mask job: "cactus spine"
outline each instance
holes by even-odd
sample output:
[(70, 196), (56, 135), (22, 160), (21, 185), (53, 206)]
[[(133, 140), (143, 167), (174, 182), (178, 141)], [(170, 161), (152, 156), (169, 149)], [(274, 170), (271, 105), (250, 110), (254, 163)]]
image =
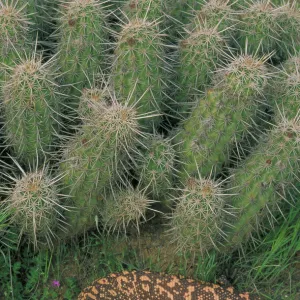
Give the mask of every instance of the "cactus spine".
[(300, 105), (300, 56), (299, 54), (296, 56), (292, 56), (282, 64), (281, 69), (278, 75), (272, 82), (270, 91), (273, 93), (270, 95), (270, 99), (272, 99), (272, 106), (275, 112), (275, 119), (281, 119), (281, 110), (288, 119), (293, 119), (297, 113)]
[(141, 153), (141, 157), (139, 158), (137, 172), (137, 176), (139, 179), (139, 187), (146, 190), (146, 194), (152, 198), (158, 200), (162, 200), (164, 203), (170, 189), (172, 188), (173, 180), (173, 176), (176, 175), (176, 170), (174, 166), (175, 162), (175, 150), (171, 143), (170, 139), (165, 139), (161, 136), (157, 135), (153, 135), (146, 145), (147, 149)]
[(4, 128), (8, 142), (12, 147), (17, 157), (24, 161), (34, 164), (36, 159), (36, 154), (40, 157), (46, 155), (51, 149), (55, 140), (55, 136), (60, 126), (59, 114), (60, 108), (60, 96), (57, 90), (57, 85), (54, 81), (56, 75), (52, 69), (53, 60), (43, 64), (41, 55), (35, 53), (30, 57), (23, 59), (18, 63), (11, 67), (7, 68), (9, 73), (3, 87), (3, 102), (2, 107), (5, 120)]
[(183, 128), (179, 132), (175, 139), (179, 144), (178, 148), (180, 151), (179, 158), (182, 163), (182, 168), (185, 168), (186, 172), (181, 172), (181, 179), (184, 180), (188, 176), (192, 176), (197, 173), (198, 166), (201, 176), (208, 176), (214, 168), (217, 174), (221, 171), (222, 165), (229, 162), (229, 156), (230, 152), (243, 137), (256, 124), (252, 122), (256, 117), (263, 102), (262, 95), (267, 83), (267, 68), (265, 64), (266, 56), (259, 59), (247, 54), (244, 54), (233, 58), (233, 61), (217, 72), (216, 80), (217, 84), (211, 89), (207, 90), (205, 96), (200, 99), (191, 116), (183, 122)]
[(288, 202), (287, 197), (295, 187), (294, 183), (298, 180), (300, 147), (299, 142), (300, 133), (299, 110), (297, 116), (290, 120), (282, 116), (281, 121), (266, 135), (258, 146), (242, 164), (232, 172), (234, 176), (230, 181), (227, 187), (237, 194), (231, 198), (229, 203), (238, 210), (237, 218), (230, 228), (226, 230), (227, 237), (226, 248), (229, 249), (240, 247), (252, 237), (254, 233), (260, 232), (267, 228), (273, 227), (276, 220), (276, 213), (281, 212), (282, 205), (286, 202)]
[(118, 233), (118, 236), (122, 231), (125, 235), (130, 224), (134, 225), (139, 233), (139, 227), (141, 222), (146, 220), (146, 214), (147, 210), (152, 210), (150, 207), (154, 201), (147, 198), (144, 193), (129, 186), (127, 189), (119, 191), (118, 193), (114, 194), (104, 201), (104, 205), (101, 211), (102, 220), (105, 230), (108, 234), (116, 232)]
[(106, 107), (110, 104), (111, 100), (111, 94), (108, 89), (109, 88), (105, 88), (101, 89), (97, 87), (92, 87), (90, 88), (85, 88), (82, 90), (82, 94), (80, 98), (78, 109), (78, 114), (82, 120), (88, 118), (90, 118), (90, 115), (96, 110), (101, 108), (101, 106)]
[(124, 3), (122, 10), (125, 14), (127, 18), (132, 19), (136, 18), (138, 19), (142, 19), (144, 18), (148, 21), (155, 21), (161, 19), (164, 15), (164, 1), (160, 0), (129, 0)]
[(199, 95), (211, 81), (212, 74), (220, 60), (221, 57), (226, 48), (226, 40), (220, 36), (217, 27), (198, 26), (192, 31), (188, 31), (187, 37), (179, 42), (178, 50), (175, 56), (178, 56), (179, 64), (177, 68), (178, 80), (178, 85), (181, 89), (176, 96), (179, 113), (185, 114), (190, 111), (191, 106)]
[(193, 20), (191, 24), (198, 26), (198, 24), (202, 25), (205, 24), (209, 27), (218, 27), (218, 30), (222, 36), (228, 37), (232, 36), (235, 30), (235, 26), (237, 22), (234, 12), (231, 8), (229, 4), (229, 0), (210, 0), (206, 1), (203, 1), (203, 5), (200, 9), (193, 12)]
[(29, 43), (28, 36), (29, 21), (25, 9), (25, 5), (21, 7), (17, 7), (17, 2), (10, 1), (13, 3), (9, 4), (8, 2), (4, 3), (0, 2), (0, 82), (4, 80), (5, 68), (3, 68), (3, 65), (9, 66), (13, 65), (16, 58), (18, 58), (18, 52), (20, 52), (27, 48)]
[(287, 59), (289, 56), (289, 54), (294, 54), (294, 52), (300, 51), (300, 39), (299, 35), (300, 27), (300, 13), (299, 8), (296, 8), (296, 2), (292, 3), (294, 4), (285, 5), (280, 8), (280, 12), (278, 18), (278, 23), (282, 29), (280, 39), (280, 46), (278, 50), (279, 54), (283, 59)]
[(193, 177), (190, 177), (186, 182), (186, 187), (182, 190), (177, 191), (182, 194), (175, 200), (177, 202), (176, 207), (170, 217), (169, 225), (169, 229), (167, 232), (171, 237), (173, 242), (177, 244), (178, 251), (195, 251), (200, 252), (202, 256), (209, 250), (213, 248), (218, 249), (223, 242), (224, 234), (221, 229), (222, 224), (224, 217), (229, 211), (225, 211), (225, 191), (221, 186), (220, 182), (214, 182), (213, 180)]
[(78, 103), (76, 96), (80, 96), (80, 90), (92, 79), (94, 75), (103, 71), (106, 67), (107, 59), (106, 46), (108, 33), (107, 28), (106, 13), (102, 1), (96, 0), (73, 0), (68, 2), (61, 2), (59, 13), (60, 12), (58, 21), (59, 25), (58, 31), (54, 33), (54, 38), (58, 39), (57, 51), (58, 53), (58, 64), (63, 75), (62, 79), (64, 84), (75, 84), (75, 87), (68, 92), (73, 95), (71, 106), (76, 110)]
[(75, 234), (93, 225), (93, 219), (95, 211), (102, 201), (105, 194), (105, 190), (117, 181), (124, 171), (123, 164), (129, 159), (131, 151), (135, 148), (140, 134), (137, 120), (138, 116), (134, 108), (125, 105), (121, 105), (114, 101), (111, 106), (107, 107), (100, 104), (89, 116), (89, 118), (83, 119), (83, 125), (78, 131), (63, 148), (63, 157), (59, 167), (60, 171), (65, 175), (63, 181), (69, 193), (72, 197), (70, 200), (73, 206), (77, 209), (77, 213), (70, 213), (68, 216), (69, 221), (72, 225), (72, 230)]
[(2, 188), (2, 192), (6, 192), (8, 197), (4, 200), (5, 210), (11, 215), (9, 220), (20, 228), (20, 236), (25, 236), (33, 245), (35, 249), (39, 248), (44, 245), (51, 247), (53, 242), (53, 239), (56, 235), (55, 230), (64, 230), (63, 220), (61, 219), (62, 211), (68, 209), (60, 204), (60, 195), (57, 183), (60, 179), (59, 177), (51, 178), (48, 174), (48, 168), (44, 164), (43, 168), (28, 172), (26, 172), (18, 165), (22, 173), (22, 177), (13, 178), (14, 182), (14, 186), (11, 188), (6, 187)]
[(157, 115), (147, 119), (140, 120), (140, 124), (150, 131), (157, 126), (161, 119), (157, 114), (161, 114), (163, 108), (164, 90), (167, 84), (165, 77), (165, 57), (162, 37), (164, 36), (157, 31), (157, 27), (155, 22), (149, 22), (142, 19), (133, 19), (123, 26), (122, 31), (117, 36), (117, 41), (113, 66), (112, 77), (114, 90), (119, 98), (123, 101), (129, 101), (129, 103), (136, 106), (139, 114), (154, 113)]
[[(269, 0), (260, 0), (254, 2), (248, 7), (247, 7), (241, 11), (241, 21), (239, 24), (239, 33), (237, 39), (240, 47), (245, 50), (243, 46), (247, 45), (247, 49), (248, 53), (255, 54), (266, 54), (270, 53), (275, 50), (277, 50), (280, 43), (280, 38), (282, 30), (278, 22), (278, 17), (280, 13), (272, 4)], [(247, 39), (248, 43), (245, 43)]]

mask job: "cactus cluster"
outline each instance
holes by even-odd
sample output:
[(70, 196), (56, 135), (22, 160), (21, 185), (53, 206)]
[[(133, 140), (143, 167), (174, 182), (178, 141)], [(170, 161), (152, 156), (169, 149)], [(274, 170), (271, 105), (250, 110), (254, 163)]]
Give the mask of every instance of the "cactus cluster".
[[(300, 42), (300, 8), (295, 1), (252, 0), (248, 1), (192, 0), (179, 1), (141, 0), (110, 1), (90, 0), (46, 1), (0, 0), (0, 68), (1, 132), (3, 172), (6, 178), (0, 189), (0, 243), (5, 244), (6, 229), (16, 232), (36, 249), (47, 245), (51, 246), (58, 237), (63, 240), (77, 236), (95, 228), (101, 233), (125, 235), (131, 230), (142, 231), (142, 225), (154, 216), (168, 223), (161, 228), (180, 251), (199, 252), (203, 255), (212, 249), (230, 251), (240, 248), (254, 236), (273, 228), (277, 213), (283, 213), (282, 207), (295, 205), (296, 199), (289, 198), (299, 180)], [(5, 168), (7, 157), (12, 157), (18, 169), (12, 173)], [(168, 217), (162, 218), (160, 212)]]

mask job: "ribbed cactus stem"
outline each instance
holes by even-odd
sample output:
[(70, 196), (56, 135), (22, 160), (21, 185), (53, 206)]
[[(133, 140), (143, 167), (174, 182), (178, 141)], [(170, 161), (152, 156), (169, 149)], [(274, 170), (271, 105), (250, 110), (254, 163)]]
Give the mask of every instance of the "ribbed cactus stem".
[(24, 51), (28, 46), (30, 40), (28, 31), (30, 22), (29, 23), (29, 18), (26, 12), (25, 5), (18, 7), (16, 2), (12, 1), (9, 4), (7, 1), (4, 3), (0, 2), (0, 84), (2, 85), (2, 80), (4, 80), (5, 69), (3, 68), (3, 64), (9, 66), (13, 65), (15, 61), (18, 56), (18, 52)]
[(144, 19), (148, 21), (155, 21), (159, 19), (160, 19), (159, 22), (164, 16), (165, 6), (165, 2), (169, 1), (168, 0), (164, 1), (160, 0), (127, 0), (124, 4), (122, 8), (123, 13), (125, 13), (126, 17), (127, 18), (132, 19), (136, 18), (140, 19)]
[(81, 119), (89, 118), (92, 113), (96, 110), (101, 108), (101, 106), (105, 107), (111, 104), (111, 93), (107, 87), (103, 88), (91, 87), (93, 88), (85, 88), (82, 90), (82, 94), (80, 98), (78, 110), (78, 114)]
[(135, 109), (129, 106), (121, 105), (113, 101), (113, 105), (106, 107), (101, 105), (93, 107), (95, 110), (84, 119), (82, 126), (78, 131), (67, 143), (63, 149), (62, 160), (59, 166), (60, 171), (65, 175), (63, 180), (68, 192), (71, 196), (71, 205), (76, 207), (77, 212), (67, 215), (72, 225), (72, 233), (76, 234), (81, 231), (94, 225), (94, 217), (99, 203), (103, 202), (103, 198), (106, 190), (119, 179), (125, 171), (124, 165), (129, 159), (138, 142), (138, 140), (142, 134), (139, 130), (138, 120), (138, 116)]
[(300, 39), (299, 35), (300, 27), (300, 11), (296, 1), (291, 3), (285, 3), (279, 10), (278, 22), (281, 28), (282, 28), (280, 38), (280, 43), (278, 49), (279, 54), (282, 59), (288, 59), (289, 55), (294, 53), (300, 51)]
[(202, 1), (203, 3), (202, 7), (198, 10), (193, 11), (192, 15), (193, 17), (192, 25), (197, 26), (205, 24), (210, 27), (214, 27), (218, 26), (218, 30), (222, 36), (228, 37), (232, 36), (235, 30), (235, 26), (237, 22), (236, 14), (229, 4), (229, 0), (210, 0), (206, 1)]
[(125, 234), (130, 226), (130, 225), (134, 225), (139, 234), (140, 228), (140, 224), (146, 221), (146, 214), (148, 210), (152, 210), (150, 206), (154, 201), (149, 199), (144, 193), (130, 186), (126, 189), (115, 193), (110, 197), (104, 201), (104, 205), (101, 211), (102, 221), (105, 231), (109, 234), (117, 232), (118, 236), (121, 233)]
[(178, 251), (189, 252), (196, 252), (203, 255), (211, 249), (218, 249), (223, 242), (224, 234), (221, 228), (225, 216), (230, 212), (225, 210), (225, 195), (226, 193), (220, 182), (216, 182), (210, 179), (198, 178), (194, 177), (190, 177), (186, 180), (184, 189), (178, 190), (179, 196), (174, 200), (177, 202), (176, 207), (170, 217), (169, 224), (168, 223), (169, 229), (167, 232), (171, 237), (173, 243), (176, 243)]
[(16, 63), (11, 67), (7, 67), (7, 78), (3, 85), (3, 101), (2, 105), (4, 118), (4, 126), (5, 132), (9, 145), (11, 145), (16, 156), (22, 160), (31, 164), (35, 162), (37, 156), (45, 156), (52, 150), (55, 141), (56, 135), (60, 127), (60, 118), (59, 114), (61, 106), (60, 101), (61, 97), (58, 92), (55, 80), (56, 75), (52, 68), (53, 61), (49, 61), (43, 65), (42, 60), (42, 56), (35, 53), (30, 57), (26, 58)]
[(264, 103), (263, 95), (267, 82), (268, 75), (265, 63), (267, 57), (257, 58), (248, 54), (245, 54), (232, 58), (232, 62), (223, 68), (218, 70), (215, 79), (217, 84), (212, 88), (207, 90), (204, 97), (199, 99), (197, 105), (194, 109), (191, 116), (183, 122), (182, 127), (179, 128), (175, 141), (178, 143), (179, 159), (182, 163), (181, 171), (181, 179), (184, 180), (187, 176), (191, 176), (196, 173), (198, 168), (201, 175), (205, 177), (209, 175), (212, 170), (218, 174), (222, 169), (223, 164), (228, 164), (230, 157), (230, 153), (243, 138), (246, 134), (252, 130), (257, 125), (253, 121), (259, 116), (260, 110)]
[(178, 81), (178, 85), (180, 89), (176, 96), (176, 104), (180, 113), (184, 115), (190, 112), (191, 108), (197, 98), (211, 81), (212, 76), (225, 50), (227, 45), (226, 41), (219, 33), (217, 26), (211, 27), (204, 25), (199, 25), (191, 31), (187, 31), (186, 37), (179, 42), (177, 53), (175, 53), (179, 62), (177, 67)]
[[(281, 42), (280, 38), (282, 31), (278, 21), (278, 16), (280, 15), (280, 11), (274, 7), (270, 0), (261, 0), (253, 2), (249, 7), (247, 7), (241, 11), (241, 21), (239, 24), (239, 33), (237, 39), (239, 46), (243, 49), (245, 49), (245, 45), (247, 45), (247, 49), (248, 53), (255, 54), (267, 54), (278, 49), (278, 46)], [(245, 43), (248, 39), (248, 44)]]
[(275, 119), (281, 119), (281, 111), (283, 111), (285, 116), (290, 119), (294, 118), (297, 113), (300, 106), (300, 56), (299, 54), (296, 56), (292, 56), (282, 64), (279, 73), (272, 83), (270, 90), (270, 99), (272, 99), (272, 106), (275, 113)]
[(134, 19), (122, 26), (121, 32), (116, 36), (117, 40), (114, 56), (112, 75), (113, 86), (117, 96), (124, 102), (128, 102), (136, 107), (139, 114), (145, 114), (150, 112), (157, 115), (150, 118), (140, 120), (141, 125), (151, 131), (159, 124), (161, 117), (158, 115), (162, 113), (164, 100), (165, 98), (164, 93), (167, 83), (165, 68), (166, 64), (162, 35), (157, 29), (155, 22), (149, 22), (142, 19)]
[(146, 190), (146, 194), (150, 196), (152, 199), (159, 200), (166, 204), (167, 195), (172, 187), (173, 183), (173, 179), (176, 175), (175, 162), (175, 155), (176, 155), (174, 147), (169, 139), (166, 139), (159, 135), (154, 135), (146, 142), (146, 150), (141, 152), (141, 156), (137, 160), (138, 164), (137, 173), (137, 177), (139, 180), (139, 187)]
[(103, 2), (98, 0), (73, 0), (66, 2), (62, 2), (59, 7), (59, 15), (58, 19), (59, 27), (53, 37), (58, 39), (57, 49), (58, 55), (58, 60), (57, 62), (60, 67), (61, 73), (63, 73), (62, 80), (64, 84), (70, 85), (74, 84), (75, 88), (68, 91), (69, 95), (72, 100), (70, 104), (76, 110), (79, 103), (77, 97), (80, 97), (80, 90), (85, 87), (95, 74), (102, 72), (107, 66), (107, 38), (108, 34), (105, 7)]
[(227, 229), (227, 239), (226, 248), (231, 249), (240, 247), (252, 238), (254, 233), (262, 233), (266, 228), (271, 229), (276, 221), (276, 214), (282, 213), (282, 208), (287, 205), (293, 205), (287, 199), (291, 192), (296, 189), (295, 184), (299, 182), (300, 128), (300, 110), (292, 120), (282, 116), (281, 121), (269, 132), (263, 138), (257, 147), (237, 169), (233, 170), (233, 176), (230, 180), (228, 186), (235, 195), (228, 201), (238, 212), (237, 217), (230, 228)]
[(53, 247), (53, 240), (56, 236), (56, 230), (65, 230), (65, 226), (62, 217), (62, 211), (68, 209), (60, 204), (61, 195), (58, 186), (59, 177), (52, 178), (48, 173), (48, 167), (44, 166), (43, 168), (34, 171), (26, 172), (19, 166), (22, 176), (14, 178), (14, 187), (3, 187), (2, 191), (6, 193), (7, 197), (4, 201), (5, 209), (10, 215), (10, 221), (19, 227), (20, 237), (23, 236), (33, 245), (35, 249), (39, 248), (45, 245), (49, 247)]

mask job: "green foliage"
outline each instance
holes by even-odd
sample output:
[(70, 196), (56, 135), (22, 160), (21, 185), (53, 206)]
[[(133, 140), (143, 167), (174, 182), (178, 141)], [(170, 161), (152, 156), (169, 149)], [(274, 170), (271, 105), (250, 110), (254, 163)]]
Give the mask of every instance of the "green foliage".
[[(248, 290), (259, 289), (266, 299), (284, 298), (293, 299), (297, 299), (297, 290), (299, 290), (299, 282), (297, 279), (297, 265), (299, 261), (296, 254), (299, 253), (300, 247), (299, 232), (300, 228), (299, 217), (300, 211), (299, 200), (292, 209), (285, 211), (286, 218), (278, 217), (278, 224), (273, 232), (269, 232), (260, 242), (258, 246), (249, 245), (246, 255), (240, 257), (233, 263), (233, 268), (239, 269), (239, 279), (237, 283), (241, 289)], [(292, 282), (293, 276), (295, 276), (296, 281)], [(291, 258), (296, 258), (295, 260), (291, 260)], [(261, 291), (266, 290), (266, 292)]]

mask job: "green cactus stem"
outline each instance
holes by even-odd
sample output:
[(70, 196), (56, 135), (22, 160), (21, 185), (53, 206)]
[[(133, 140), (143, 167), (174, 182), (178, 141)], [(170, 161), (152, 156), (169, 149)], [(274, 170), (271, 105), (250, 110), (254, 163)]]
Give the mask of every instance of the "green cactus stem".
[(217, 175), (222, 169), (223, 165), (229, 162), (230, 153), (243, 138), (248, 133), (256, 126), (255, 120), (260, 116), (260, 110), (265, 104), (263, 94), (267, 84), (268, 72), (265, 62), (268, 57), (257, 58), (248, 54), (244, 54), (232, 58), (232, 62), (227, 65), (218, 71), (215, 78), (216, 83), (213, 88), (206, 90), (204, 97), (199, 99), (190, 117), (182, 123), (178, 130), (178, 134), (174, 140), (178, 143), (179, 159), (182, 163), (180, 169), (180, 177), (183, 181), (188, 176), (192, 176), (196, 174), (198, 167), (201, 176), (208, 176), (213, 170)]
[(20, 234), (19, 238), (24, 237), (37, 249), (45, 246), (49, 247), (53, 247), (53, 241), (57, 236), (56, 232), (66, 230), (66, 225), (62, 217), (62, 211), (69, 209), (59, 203), (64, 196), (60, 193), (60, 189), (58, 183), (60, 176), (53, 178), (49, 175), (49, 169), (45, 164), (42, 168), (38, 168), (29, 172), (25, 172), (17, 162), (15, 161), (20, 170), (22, 175), (13, 178), (9, 175), (10, 180), (14, 181), (13, 187), (3, 186), (0, 190), (8, 196), (3, 202), (5, 207), (4, 211), (10, 214), (9, 219), (11, 223), (16, 225)]
[[(93, 78), (96, 73), (103, 73), (107, 66), (108, 50), (108, 32), (105, 7), (101, 0), (73, 0), (68, 2), (62, 2), (59, 7), (58, 26), (57, 30), (52, 36), (58, 40), (57, 48), (58, 58), (57, 63), (60, 68), (61, 73), (63, 73), (62, 79), (62, 83), (68, 86), (67, 92), (70, 97), (70, 105), (73, 109), (77, 109), (81, 91)], [(70, 85), (74, 85), (73, 89)]]
[(288, 197), (295, 188), (295, 183), (299, 180), (300, 132), (299, 111), (295, 118), (289, 119), (282, 115), (281, 121), (262, 138), (261, 142), (241, 164), (238, 168), (232, 171), (233, 176), (230, 180), (228, 186), (235, 195), (228, 201), (238, 212), (237, 217), (231, 226), (226, 229), (227, 238), (226, 249), (231, 250), (240, 247), (252, 238), (254, 233), (260, 233), (267, 229), (273, 228), (276, 221), (276, 214), (281, 213), (282, 206), (293, 205), (287, 199)]
[(54, 60), (50, 60), (46, 63), (42, 63), (42, 56), (37, 53), (33, 53), (31, 57), (26, 58), (16, 62), (13, 66), (7, 68), (7, 78), (3, 85), (3, 96), (2, 111), (4, 118), (4, 130), (8, 143), (12, 148), (17, 158), (32, 165), (36, 159), (36, 155), (46, 157), (53, 148), (60, 125), (60, 111), (61, 105), (60, 101), (61, 99), (55, 79), (57, 75), (53, 69)]
[(153, 210), (150, 205), (155, 202), (147, 197), (144, 192), (137, 190), (130, 186), (127, 187), (127, 188), (114, 194), (104, 201), (103, 209), (101, 210), (102, 222), (105, 230), (107, 234), (111, 234), (117, 231), (118, 237), (121, 233), (126, 235), (127, 230), (131, 225), (135, 226), (138, 233), (140, 232), (140, 224), (147, 221), (146, 214), (148, 210)]
[(147, 141), (145, 151), (141, 151), (141, 156), (137, 158), (137, 177), (139, 181), (138, 185), (140, 189), (145, 189), (145, 194), (152, 198), (152, 199), (159, 200), (166, 204), (167, 196), (173, 184), (173, 177), (176, 176), (177, 171), (175, 168), (175, 159), (176, 155), (174, 147), (169, 139), (166, 139), (159, 135), (153, 135), (152, 138)]
[(193, 177), (189, 177), (186, 182), (184, 189), (178, 190), (179, 195), (176, 200), (176, 207), (169, 218), (168, 229), (166, 233), (171, 236), (172, 240), (177, 246), (177, 251), (186, 252), (196, 252), (205, 255), (211, 249), (218, 249), (223, 243), (224, 233), (221, 229), (225, 215), (231, 214), (230, 210), (226, 211), (225, 206), (225, 197), (226, 191), (222, 187), (220, 182), (216, 182), (210, 179), (199, 178)]
[(117, 41), (114, 56), (112, 75), (112, 85), (118, 97), (123, 101), (129, 101), (130, 104), (135, 105), (139, 114), (154, 113), (152, 118), (140, 120), (140, 124), (150, 131), (158, 125), (161, 120), (160, 114), (162, 113), (165, 96), (164, 92), (168, 83), (168, 79), (166, 71), (166, 63), (163, 42), (163, 34), (158, 32), (155, 22), (149, 22), (142, 19), (134, 19), (122, 26), (122, 30), (116, 37)]
[(133, 151), (142, 135), (139, 129), (138, 120), (138, 116), (135, 109), (131, 106), (121, 105), (114, 101), (112, 105), (107, 107), (102, 105), (94, 106), (94, 112), (84, 119), (82, 125), (74, 136), (70, 138), (62, 150), (62, 160), (59, 165), (59, 169), (61, 173), (65, 174), (63, 181), (66, 187), (67, 193), (71, 195), (70, 205), (75, 207), (77, 211), (74, 213), (68, 213), (67, 217), (72, 227), (71, 234), (77, 234), (94, 225), (94, 217), (101, 204), (106, 196), (106, 191), (110, 190), (110, 186), (120, 179), (125, 170), (124, 166), (131, 156)]

